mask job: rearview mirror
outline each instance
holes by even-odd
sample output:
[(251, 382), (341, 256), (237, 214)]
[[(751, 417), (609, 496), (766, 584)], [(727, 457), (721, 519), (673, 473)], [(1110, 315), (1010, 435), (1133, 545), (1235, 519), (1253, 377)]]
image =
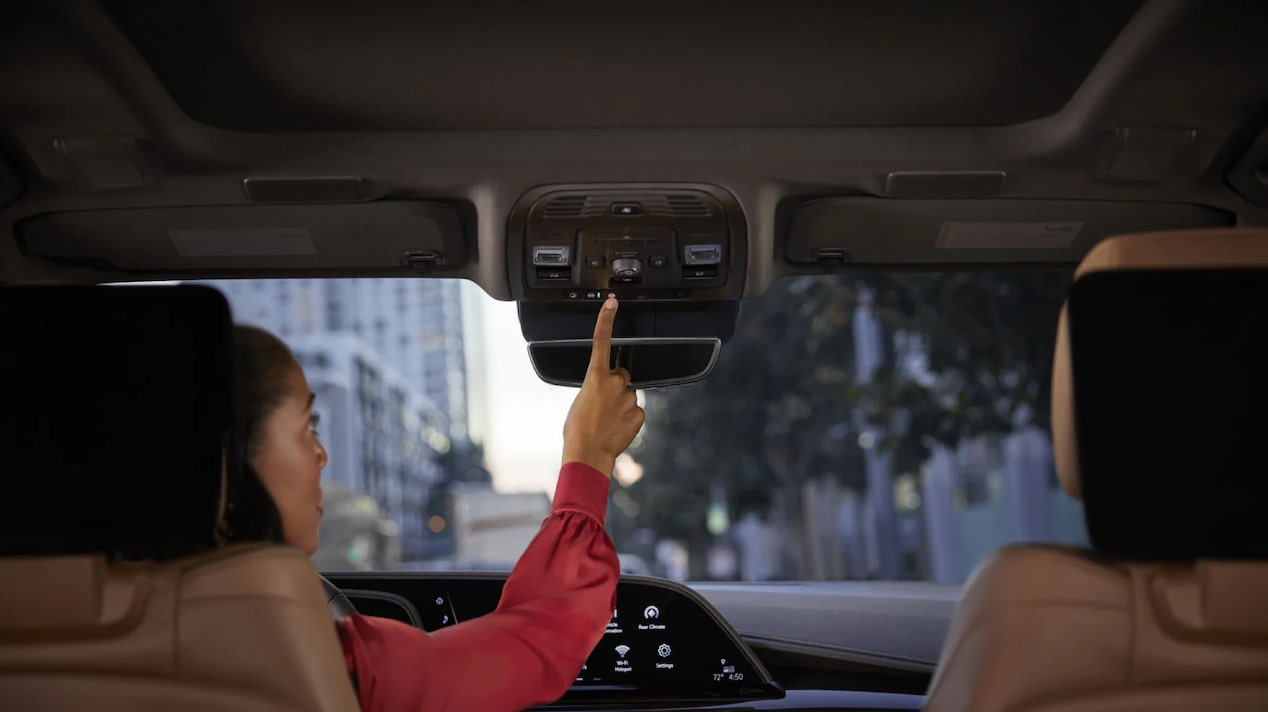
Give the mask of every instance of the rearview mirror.
[[(631, 386), (638, 389), (660, 388), (690, 384), (706, 377), (713, 370), (722, 342), (717, 338), (684, 338), (615, 338), (612, 342), (612, 367), (622, 367), (631, 373)], [(529, 355), (537, 374), (543, 381), (556, 385), (579, 387), (585, 378), (592, 350), (592, 340), (588, 339), (529, 342)]]

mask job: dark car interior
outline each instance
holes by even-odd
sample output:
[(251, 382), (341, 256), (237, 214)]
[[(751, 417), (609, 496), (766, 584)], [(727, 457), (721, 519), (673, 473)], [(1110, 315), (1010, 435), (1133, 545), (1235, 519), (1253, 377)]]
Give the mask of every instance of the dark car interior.
[(1260, 462), (1268, 393), (1268, 4), (1254, 0), (775, 2), (510, 3), (160, 2), (151, 0), (11, 2), (0, 13), (0, 466), (8, 495), (0, 500), (0, 709), (358, 709), (330, 619), (357, 610), (434, 631), (493, 611), (505, 573), (322, 571), (288, 546), (219, 546), (214, 535), (221, 504), (230, 311), (216, 291), (195, 286), (99, 287), (104, 284), (208, 279), (398, 277), (471, 281), (493, 299), (514, 303), (537, 377), (560, 386), (581, 383), (598, 305), (611, 292), (623, 302), (613, 343), (636, 388), (674, 387), (706, 379), (732, 340), (742, 308), (784, 278), (906, 270), (1053, 269), (1074, 275), (1056, 332), (1052, 394), (1053, 452), (1061, 488), (1085, 505), (1089, 547), (1011, 546), (988, 558), (965, 585), (877, 581), (686, 582), (624, 575), (605, 638), (555, 709), (1268, 710), (1268, 538), (1259, 504), (1268, 498)]
[(0, 700), (4, 709), (356, 709), (356, 703), (311, 563), (299, 549), (255, 543), (219, 548), (215, 535), (223, 506), (225, 437), (230, 415), (230, 320), (225, 299), (210, 289), (188, 287), (98, 289), (86, 286), (33, 286), (2, 290), (5, 413), (0, 425), (6, 473), (48, 473), (11, 478), (12, 496), (4, 499), (0, 623), (4, 661)]

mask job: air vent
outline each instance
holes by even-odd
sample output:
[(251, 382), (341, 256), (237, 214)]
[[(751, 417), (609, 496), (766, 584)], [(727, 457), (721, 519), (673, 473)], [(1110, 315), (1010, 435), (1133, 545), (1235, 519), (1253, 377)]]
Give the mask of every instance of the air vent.
[(694, 195), (679, 195), (650, 196), (630, 195), (610, 198), (578, 195), (563, 196), (550, 201), (542, 209), (541, 216), (545, 218), (586, 218), (599, 217), (608, 215), (613, 202), (628, 202), (637, 203), (642, 206), (645, 215), (660, 217), (711, 217), (713, 212), (707, 203)]
[(579, 217), (583, 211), (586, 200), (584, 196), (569, 196), (555, 199), (551, 201), (543, 208), (542, 215), (547, 218), (558, 218)]
[(541, 215), (546, 218), (579, 218), (596, 217), (606, 215), (607, 207), (610, 201), (602, 200), (590, 197), (577, 195), (557, 198), (549, 202), (543, 209)]
[(706, 203), (697, 197), (689, 195), (667, 195), (664, 203), (656, 207), (666, 210), (665, 214), (675, 217), (712, 217), (712, 211)]

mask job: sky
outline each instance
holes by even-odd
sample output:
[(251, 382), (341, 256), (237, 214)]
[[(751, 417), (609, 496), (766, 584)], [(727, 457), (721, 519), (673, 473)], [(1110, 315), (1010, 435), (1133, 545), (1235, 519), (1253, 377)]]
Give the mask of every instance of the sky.
[(485, 398), (485, 426), (486, 464), (491, 472), (496, 490), (509, 492), (544, 491), (552, 495), (562, 456), (562, 428), (577, 389), (548, 385), (538, 378), (528, 357), (527, 345), (522, 336), (515, 303), (494, 300), (474, 285), (464, 282), (464, 288), (470, 290), (465, 304), (474, 306), (481, 312), (470, 323), (482, 339), (481, 358), (469, 365), (471, 379), (483, 378), (483, 389), (473, 388), (472, 396)]

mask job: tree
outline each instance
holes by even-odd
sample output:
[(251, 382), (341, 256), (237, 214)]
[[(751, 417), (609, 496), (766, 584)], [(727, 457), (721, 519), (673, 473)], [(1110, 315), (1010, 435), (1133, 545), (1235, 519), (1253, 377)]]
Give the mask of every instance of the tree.
[[(704, 523), (715, 483), (724, 482), (730, 511), (797, 517), (800, 485), (809, 479), (828, 477), (860, 492), (865, 488), (860, 441), (863, 428), (885, 433), (873, 446), (893, 454), (896, 472), (917, 471), (935, 441), (953, 445), (962, 438), (987, 433), (1003, 433), (1026, 421), (1047, 427), (1050, 367), (1057, 314), (1070, 280), (1064, 271), (977, 271), (939, 274), (888, 273), (792, 278), (777, 283), (760, 299), (745, 303), (736, 332), (709, 378), (693, 386), (647, 393), (647, 426), (634, 452), (648, 472), (629, 492), (641, 505), (639, 525), (653, 528), (663, 536), (686, 539), (696, 554), (709, 539)], [(860, 377), (856, 369), (855, 314), (864, 304), (882, 325), (885, 354), (869, 377)]]

